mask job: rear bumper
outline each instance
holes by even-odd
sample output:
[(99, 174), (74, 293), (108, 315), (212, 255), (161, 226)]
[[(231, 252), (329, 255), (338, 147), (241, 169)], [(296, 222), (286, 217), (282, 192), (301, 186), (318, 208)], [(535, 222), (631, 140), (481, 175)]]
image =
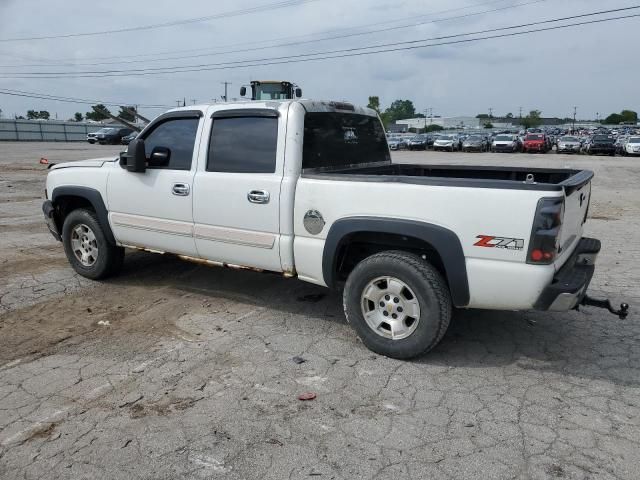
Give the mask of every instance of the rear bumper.
[(46, 200), (43, 204), (42, 209), (45, 217), (45, 221), (49, 230), (54, 237), (58, 241), (62, 241), (60, 233), (54, 217), (55, 213), (55, 208), (50, 200)]
[(601, 248), (600, 240), (589, 238), (582, 238), (578, 244), (570, 259), (565, 264), (555, 275), (551, 284), (545, 288), (534, 305), (535, 310), (552, 311), (567, 311), (573, 309), (580, 304), (585, 295), (595, 270), (595, 260)]

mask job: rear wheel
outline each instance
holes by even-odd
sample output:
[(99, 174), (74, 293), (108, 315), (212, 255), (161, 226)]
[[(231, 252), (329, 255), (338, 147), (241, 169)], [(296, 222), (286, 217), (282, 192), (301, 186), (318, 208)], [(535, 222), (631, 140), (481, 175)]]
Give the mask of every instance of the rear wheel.
[(450, 321), (452, 308), (449, 289), (441, 274), (430, 264), (416, 255), (399, 251), (389, 251), (373, 255), (359, 263), (348, 277), (343, 294), (344, 311), (347, 319), (365, 345), (374, 352), (397, 359), (408, 359), (424, 354), (434, 348), (444, 336)]
[(77, 209), (68, 214), (64, 222), (62, 230), (62, 237), (64, 249), (69, 262), (76, 272), (85, 277), (96, 280), (118, 273), (122, 266), (124, 257), (124, 248), (111, 245), (107, 240), (103, 230), (94, 212), (86, 209)]

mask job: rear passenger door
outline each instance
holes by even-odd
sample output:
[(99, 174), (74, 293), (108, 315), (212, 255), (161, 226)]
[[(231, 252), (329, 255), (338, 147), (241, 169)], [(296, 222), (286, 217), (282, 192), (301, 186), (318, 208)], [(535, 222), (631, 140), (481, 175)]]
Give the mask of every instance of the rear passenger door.
[(215, 112), (209, 119), (208, 136), (204, 138), (201, 150), (203, 158), (194, 179), (194, 235), (199, 256), (211, 260), (281, 272), (280, 249), (280, 192), (283, 173), (284, 141), (284, 123), (276, 109), (236, 109)]

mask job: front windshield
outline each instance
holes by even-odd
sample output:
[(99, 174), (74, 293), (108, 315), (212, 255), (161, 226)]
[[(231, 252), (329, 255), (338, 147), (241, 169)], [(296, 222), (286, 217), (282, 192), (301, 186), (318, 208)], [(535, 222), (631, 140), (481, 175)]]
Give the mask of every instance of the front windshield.
[(441, 136), (437, 139), (443, 141), (448, 141), (453, 140), (453, 137), (451, 136)]
[(565, 136), (566, 137), (561, 137), (561, 139), (560, 140), (564, 142), (579, 142), (578, 138), (577, 137)]
[(494, 139), (497, 141), (512, 141), (512, 137), (508, 135), (499, 135)]
[(256, 87), (256, 100), (278, 100), (287, 99), (288, 95), (287, 89), (283, 85), (279, 83), (271, 84), (265, 84), (263, 83)]

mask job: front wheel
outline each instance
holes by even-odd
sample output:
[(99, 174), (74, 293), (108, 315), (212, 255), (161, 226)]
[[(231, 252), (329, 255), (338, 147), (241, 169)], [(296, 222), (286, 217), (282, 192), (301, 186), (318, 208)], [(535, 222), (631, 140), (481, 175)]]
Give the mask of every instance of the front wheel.
[(435, 347), (443, 337), (450, 323), (452, 307), (449, 289), (441, 274), (430, 264), (417, 255), (399, 251), (386, 251), (369, 257), (358, 264), (348, 277), (343, 294), (343, 301), (346, 318), (366, 346), (374, 352), (396, 359), (409, 359), (426, 353)]
[(94, 212), (86, 209), (77, 209), (69, 213), (65, 219), (62, 230), (62, 237), (64, 249), (69, 262), (75, 271), (84, 277), (96, 280), (116, 274), (122, 267), (124, 256), (124, 248), (110, 244), (107, 240), (102, 228)]

